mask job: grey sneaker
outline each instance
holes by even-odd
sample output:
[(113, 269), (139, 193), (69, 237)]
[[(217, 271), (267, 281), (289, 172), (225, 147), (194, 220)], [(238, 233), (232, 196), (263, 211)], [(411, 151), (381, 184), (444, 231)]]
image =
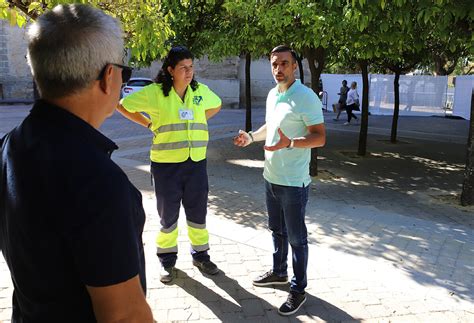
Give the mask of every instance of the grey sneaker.
[(168, 267), (166, 268), (161, 266), (160, 273), (160, 281), (163, 283), (170, 283), (174, 278), (174, 267)]
[(290, 292), (287, 299), (285, 303), (282, 304), (278, 311), (279, 314), (284, 316), (288, 316), (293, 314), (297, 312), (304, 303), (305, 303), (306, 299), (305, 293), (298, 293), (294, 291), (290, 291)]
[(274, 274), (272, 270), (269, 271), (259, 276), (255, 279), (253, 281), (253, 285), (258, 286), (281, 285), (283, 285), (288, 283), (288, 277), (286, 276), (280, 277), (275, 274)]
[(209, 275), (216, 275), (218, 272), (219, 274), (219, 268), (211, 261), (198, 261), (193, 259), (193, 265), (195, 266), (202, 272)]

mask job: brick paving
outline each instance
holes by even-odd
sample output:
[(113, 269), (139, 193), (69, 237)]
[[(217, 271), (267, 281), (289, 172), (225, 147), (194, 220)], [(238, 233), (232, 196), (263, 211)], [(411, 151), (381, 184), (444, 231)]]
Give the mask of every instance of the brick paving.
[[(244, 110), (224, 110), (210, 122), (211, 139), (208, 154), (208, 167), (210, 187), (208, 225), (210, 233), (211, 256), (223, 272), (216, 276), (205, 276), (192, 266), (185, 225), (181, 225), (179, 238), (178, 277), (170, 286), (159, 281), (154, 241), (159, 225), (152, 186), (150, 182), (148, 150), (151, 138), (148, 131), (114, 114), (100, 129), (119, 144), (120, 148), (114, 155), (114, 160), (120, 165), (143, 194), (147, 220), (143, 237), (147, 262), (148, 300), (158, 322), (394, 322), (474, 322), (474, 316), (474, 207), (463, 208), (453, 203), (460, 191), (464, 164), (467, 121), (441, 118), (400, 118), (399, 135), (402, 143), (395, 145), (387, 143), (390, 130), (390, 117), (370, 116), (367, 158), (356, 157), (358, 127), (333, 122), (331, 113), (326, 114), (328, 134), (327, 146), (320, 150), (319, 173), (312, 185), (307, 211), (307, 222), (309, 235), (308, 300), (297, 314), (288, 318), (279, 316), (275, 310), (286, 298), (288, 287), (264, 288), (252, 286), (251, 279), (271, 266), (271, 234), (267, 229), (262, 176), (263, 154), (261, 145), (254, 145), (241, 149), (231, 145), (231, 137), (244, 123)], [(10, 322), (12, 285), (7, 267), (1, 257), (0, 262), (0, 321)], [(0, 135), (12, 128), (27, 114), (28, 106), (0, 107)], [(263, 109), (254, 109), (254, 128), (263, 122)]]

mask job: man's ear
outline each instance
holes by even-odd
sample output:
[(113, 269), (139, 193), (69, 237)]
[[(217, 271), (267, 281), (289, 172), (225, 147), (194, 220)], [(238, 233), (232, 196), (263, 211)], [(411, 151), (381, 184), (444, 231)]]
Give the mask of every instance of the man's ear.
[(110, 94), (112, 90), (113, 80), (113, 67), (110, 63), (105, 69), (102, 79), (100, 81), (100, 87), (103, 92), (107, 94)]
[(168, 73), (172, 76), (170, 77), (173, 77), (172, 72), (173, 72), (173, 68), (170, 66), (168, 66), (167, 69)]

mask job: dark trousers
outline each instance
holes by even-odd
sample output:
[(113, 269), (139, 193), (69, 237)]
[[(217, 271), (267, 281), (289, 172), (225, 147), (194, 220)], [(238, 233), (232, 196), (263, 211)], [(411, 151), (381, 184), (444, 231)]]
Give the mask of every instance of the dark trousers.
[(307, 285), (308, 241), (307, 243), (307, 229), (305, 223), (305, 211), (308, 198), (309, 186), (303, 187), (281, 186), (265, 181), (266, 195), (266, 201), (269, 218), (269, 227), (272, 233), (274, 247), (273, 260), (273, 272), (279, 276), (287, 276), (287, 269), (288, 245), (291, 245), (292, 251), (292, 260), (294, 275), (291, 280), (290, 289), (299, 293), (303, 293)]
[[(187, 221), (197, 224), (205, 225), (206, 221), (208, 194), (209, 189), (207, 171), (207, 160), (196, 162), (189, 159), (181, 163), (151, 163), (151, 170), (153, 177), (158, 212), (162, 228), (167, 229), (178, 223), (180, 205), (182, 204), (185, 211)], [(172, 252), (168, 253), (158, 253), (158, 258), (164, 267), (171, 267), (175, 265), (177, 258), (177, 252)], [(210, 258), (207, 251), (196, 251), (191, 248), (191, 253), (194, 259), (201, 261), (208, 261)]]
[(356, 109), (355, 104), (351, 104), (346, 106), (346, 110), (348, 118), (348, 120), (349, 124), (352, 118), (353, 118), (357, 120), (357, 118), (353, 112), (352, 111)]

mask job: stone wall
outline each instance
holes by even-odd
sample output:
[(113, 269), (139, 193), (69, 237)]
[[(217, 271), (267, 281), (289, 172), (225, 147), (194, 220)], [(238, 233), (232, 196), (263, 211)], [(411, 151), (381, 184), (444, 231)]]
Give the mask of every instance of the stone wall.
[(5, 96), (5, 80), (7, 77), (9, 63), (8, 65), (7, 36), (7, 31), (5, 27), (6, 21), (0, 19), (0, 99), (3, 99)]
[(0, 82), (2, 90), (0, 94), (0, 99), (33, 99), (33, 83), (31, 73), (26, 61), (27, 43), (26, 41), (25, 28), (11, 27), (6, 20), (0, 20)]

